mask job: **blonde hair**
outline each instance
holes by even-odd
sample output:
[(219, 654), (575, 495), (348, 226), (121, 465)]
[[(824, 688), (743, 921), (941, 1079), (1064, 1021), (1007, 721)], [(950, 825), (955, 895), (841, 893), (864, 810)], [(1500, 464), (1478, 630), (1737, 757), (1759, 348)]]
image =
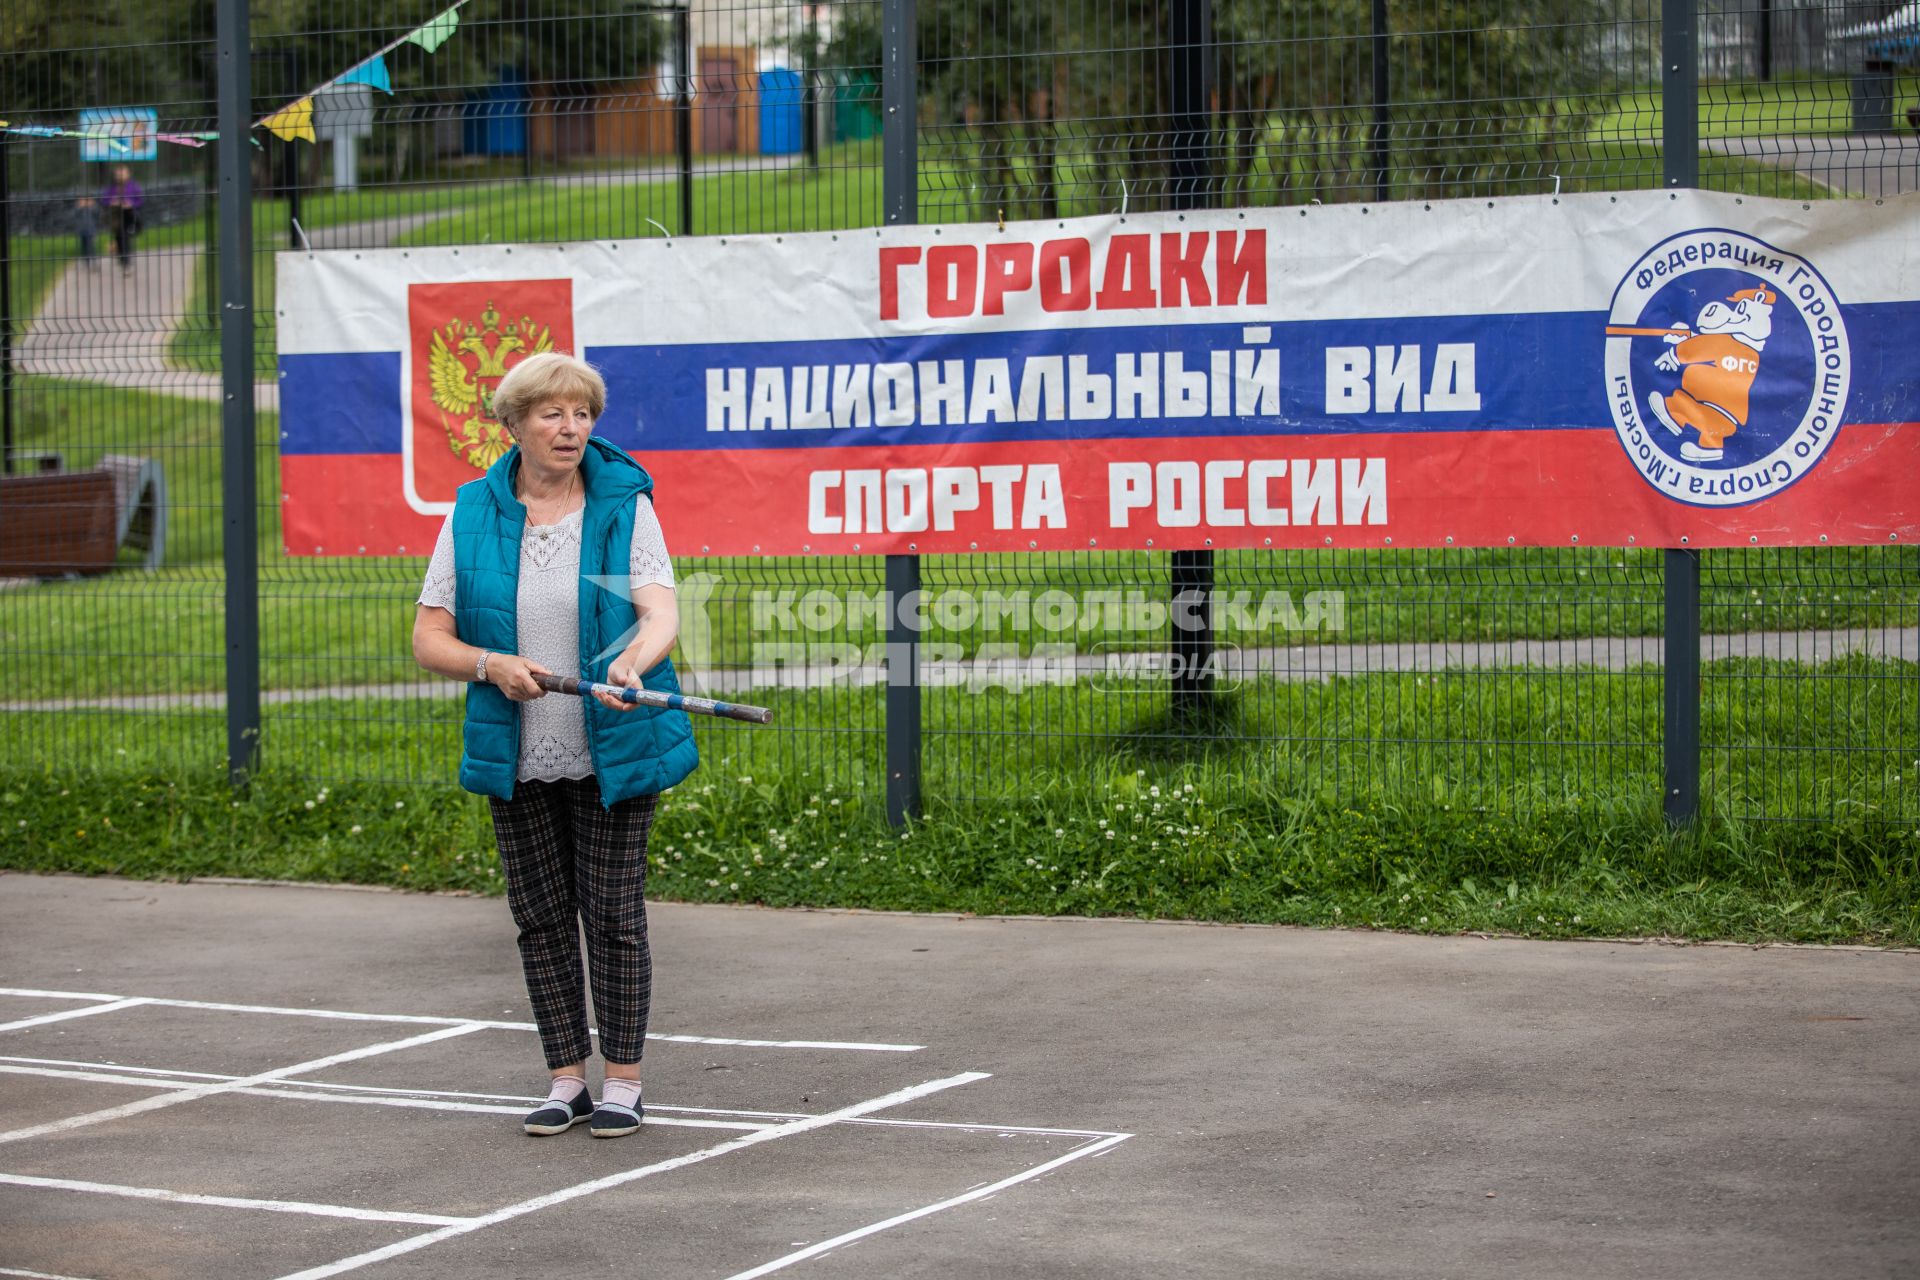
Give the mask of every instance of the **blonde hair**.
[(527, 357), (514, 366), (496, 386), (492, 401), (493, 417), (513, 429), (539, 404), (556, 400), (584, 401), (596, 422), (605, 408), (606, 390), (602, 376), (590, 365), (574, 356), (558, 352), (546, 352)]

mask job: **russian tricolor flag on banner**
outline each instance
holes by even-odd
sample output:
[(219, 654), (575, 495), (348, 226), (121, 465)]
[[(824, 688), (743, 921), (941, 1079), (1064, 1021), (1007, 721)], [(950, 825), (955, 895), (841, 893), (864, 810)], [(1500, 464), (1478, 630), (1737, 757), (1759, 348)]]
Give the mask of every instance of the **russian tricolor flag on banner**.
[(279, 254), (282, 469), (287, 550), (294, 555), (425, 555), (459, 485), (480, 475), (510, 444), (491, 412), (491, 390), (516, 361), (541, 350), (572, 351), (602, 369), (610, 392), (598, 432), (633, 452), (656, 478), (656, 503), (675, 554), (818, 554), (1212, 547), (1885, 544), (1920, 537), (1920, 256), (1913, 247), (1920, 198), (1804, 204), (1692, 192), (1177, 214), (771, 236)]

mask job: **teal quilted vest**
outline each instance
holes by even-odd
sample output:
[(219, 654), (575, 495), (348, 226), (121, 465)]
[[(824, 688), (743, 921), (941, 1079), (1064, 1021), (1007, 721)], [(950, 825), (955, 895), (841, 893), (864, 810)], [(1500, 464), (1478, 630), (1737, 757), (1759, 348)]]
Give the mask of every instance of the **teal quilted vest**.
[[(521, 455), (516, 447), (496, 462), (484, 476), (459, 487), (453, 517), (456, 584), (455, 615), (458, 637), (468, 643), (502, 653), (517, 653), (517, 585), (526, 510), (513, 493)], [(595, 577), (628, 578), (636, 495), (651, 495), (653, 481), (622, 449), (591, 436), (580, 464), (585, 490), (579, 595), (581, 677), (606, 682), (608, 666), (629, 641), (637, 620), (629, 594), (599, 586)], [(650, 708), (617, 713), (584, 696), (579, 699), (603, 805), (663, 790), (684, 779), (698, 764), (698, 752), (684, 712)], [(520, 741), (520, 708), (492, 684), (468, 685), (459, 782), (469, 791), (510, 800), (514, 794)], [(680, 691), (671, 660), (664, 659), (642, 677), (649, 690)]]

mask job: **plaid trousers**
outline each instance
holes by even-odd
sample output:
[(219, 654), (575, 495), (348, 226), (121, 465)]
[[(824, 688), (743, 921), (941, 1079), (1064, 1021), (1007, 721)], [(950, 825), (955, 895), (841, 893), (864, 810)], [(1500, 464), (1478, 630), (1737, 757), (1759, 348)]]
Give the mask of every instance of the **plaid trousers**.
[(549, 1069), (584, 1062), (592, 1053), (578, 943), (579, 926), (584, 924), (594, 1010), (599, 1022), (601, 1054), (608, 1063), (640, 1062), (650, 1007), (651, 969), (644, 898), (647, 842), (659, 796), (643, 795), (603, 808), (595, 777), (576, 780), (518, 782), (512, 801), (491, 800), (492, 815), (528, 991)]

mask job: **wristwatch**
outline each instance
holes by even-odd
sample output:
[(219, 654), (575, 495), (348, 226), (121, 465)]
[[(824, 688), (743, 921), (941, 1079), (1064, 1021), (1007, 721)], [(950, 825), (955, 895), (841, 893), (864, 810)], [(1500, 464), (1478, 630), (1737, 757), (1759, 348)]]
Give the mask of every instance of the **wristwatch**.
[(487, 663), (491, 651), (482, 650), (475, 664), (475, 682), (486, 683), (486, 672)]

